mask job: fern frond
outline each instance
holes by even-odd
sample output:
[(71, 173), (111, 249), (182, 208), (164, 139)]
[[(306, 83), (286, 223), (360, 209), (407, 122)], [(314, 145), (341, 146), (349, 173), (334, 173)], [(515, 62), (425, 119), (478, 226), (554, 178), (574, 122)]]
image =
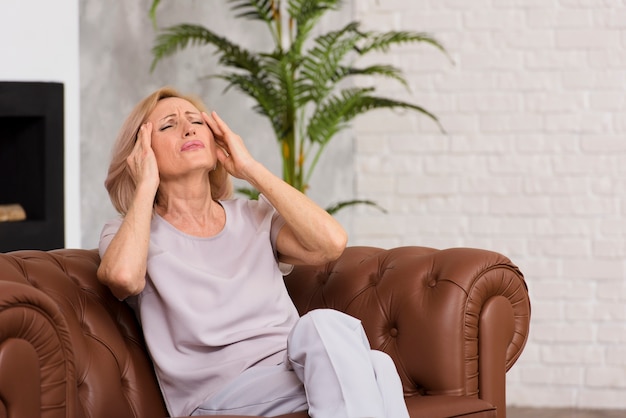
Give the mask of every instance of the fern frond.
[(310, 100), (318, 102), (324, 99), (327, 95), (334, 87), (337, 81), (345, 75), (342, 71), (341, 63), (348, 54), (353, 51), (362, 36), (358, 31), (358, 23), (351, 22), (339, 30), (329, 32), (316, 38), (314, 45), (303, 58), (299, 82), (309, 85), (311, 94)]
[(231, 10), (240, 12), (235, 16), (239, 18), (244, 18), (252, 20), (260, 20), (268, 23), (272, 22), (272, 19), (275, 12), (274, 1), (272, 0), (228, 0), (228, 2), (233, 4)]
[(286, 85), (291, 78), (290, 74), (293, 70), (293, 64), (290, 59), (282, 51), (278, 50), (270, 54), (261, 54), (263, 69), (274, 84), (286, 88)]
[[(276, 131), (278, 141), (283, 140), (288, 133), (293, 131), (294, 127), (295, 103), (295, 98), (299, 91), (293, 80), (294, 64), (289, 56), (282, 51), (278, 49), (271, 53), (260, 55), (260, 64), (263, 70), (263, 75), (264, 81), (280, 99), (281, 125), (283, 127)], [(275, 102), (274, 106), (278, 106)]]
[(337, 10), (341, 7), (342, 0), (289, 0), (287, 10), (288, 14), (295, 19), (297, 26), (306, 27), (314, 26), (314, 24), (326, 11)]
[(343, 90), (337, 95), (332, 96), (318, 106), (309, 121), (307, 128), (307, 134), (310, 142), (317, 143), (325, 145), (334, 135), (347, 126), (347, 122), (354, 117), (355, 110), (360, 102), (371, 92), (375, 90), (372, 88), (352, 88)]
[(160, 2), (160, 0), (153, 0), (152, 4), (149, 11), (149, 16), (152, 22), (155, 29), (157, 28), (156, 15), (156, 10)]
[(364, 68), (346, 67), (341, 67), (337, 74), (337, 78), (343, 78), (349, 76), (357, 76), (361, 75), (366, 76), (380, 76), (397, 80), (399, 82), (408, 89), (408, 84), (400, 69), (390, 65), (373, 65)]
[(302, 184), (307, 184), (311, 175), (315, 168), (323, 150), (334, 135), (349, 125), (350, 121), (360, 114), (379, 108), (403, 108), (417, 111), (426, 115), (435, 121), (443, 132), (443, 130), (436, 116), (419, 106), (410, 103), (369, 95), (375, 88), (354, 88), (342, 90), (340, 94), (329, 98), (316, 109), (309, 122), (306, 130), (311, 147), (314, 153), (313, 158), (307, 168), (307, 173)]
[(249, 187), (237, 187), (235, 191), (247, 197), (248, 199), (253, 200), (258, 200), (260, 193), (259, 191), (253, 188)]
[(234, 87), (252, 98), (256, 101), (255, 111), (267, 117), (270, 121), (277, 136), (283, 135), (286, 128), (283, 115), (286, 113), (285, 95), (281, 93), (281, 89), (274, 86), (265, 78), (260, 78), (247, 74), (231, 73), (217, 76), (225, 80), (229, 83), (226, 90)]
[(444, 130), (437, 117), (432, 113), (421, 106), (412, 103), (376, 96), (368, 96), (363, 97), (351, 110), (351, 113), (347, 114), (350, 120), (357, 116), (369, 111), (376, 109), (406, 109), (416, 111), (428, 117), (435, 122), (442, 131), (443, 133)]
[(340, 94), (332, 97), (317, 108), (314, 114), (309, 121), (307, 132), (310, 141), (322, 144), (326, 144), (335, 134), (347, 126), (348, 123), (357, 116), (375, 109), (388, 108), (400, 108), (414, 110), (427, 116), (433, 120), (442, 129), (440, 124), (436, 116), (422, 107), (411, 103), (370, 95), (374, 88), (352, 88), (343, 90)]
[(220, 36), (200, 25), (182, 24), (164, 29), (162, 33), (158, 35), (155, 44), (152, 49), (153, 59), (151, 70), (155, 68), (157, 63), (162, 59), (172, 55), (180, 50), (184, 49), (188, 46), (205, 45), (210, 44), (217, 48), (217, 53), (221, 64), (245, 70), (255, 74), (260, 71), (259, 59), (257, 55), (243, 48), (224, 37)]
[(379, 205), (373, 201), (369, 200), (365, 200), (355, 199), (356, 200), (341, 201), (333, 205), (328, 207), (325, 209), (329, 214), (334, 215), (340, 210), (346, 207), (351, 206), (358, 204), (363, 204), (367, 205), (372, 206), (384, 213), (387, 213), (387, 210)]
[(357, 50), (361, 56), (375, 50), (387, 52), (391, 46), (408, 43), (426, 43), (435, 47), (448, 55), (443, 45), (433, 37), (427, 33), (421, 32), (399, 31), (390, 31), (385, 33), (367, 32), (365, 33), (363, 45), (360, 45)]
[(342, 2), (341, 0), (289, 0), (287, 10), (287, 12), (291, 19), (294, 19), (294, 29), (296, 32), (291, 48), (296, 54), (299, 54), (310, 33), (322, 16), (327, 12), (333, 10), (338, 10)]

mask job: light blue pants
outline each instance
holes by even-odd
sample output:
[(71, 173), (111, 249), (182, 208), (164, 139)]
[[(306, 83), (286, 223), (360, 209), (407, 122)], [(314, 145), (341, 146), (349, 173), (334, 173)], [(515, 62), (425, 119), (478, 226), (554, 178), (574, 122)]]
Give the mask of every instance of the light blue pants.
[(249, 369), (194, 411), (193, 415), (217, 415), (221, 414), (274, 416), (308, 409), (311, 418), (409, 418), (400, 380), (393, 362), (387, 354), (371, 349), (359, 320), (335, 310), (321, 309), (312, 311), (300, 318), (289, 335), (285, 362), (275, 366), (257, 366)]

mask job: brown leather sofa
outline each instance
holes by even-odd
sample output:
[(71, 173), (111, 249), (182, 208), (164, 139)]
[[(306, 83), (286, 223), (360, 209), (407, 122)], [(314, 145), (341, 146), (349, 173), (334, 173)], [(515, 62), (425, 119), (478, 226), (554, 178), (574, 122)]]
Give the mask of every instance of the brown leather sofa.
[[(419, 247), (403, 247), (386, 250), (369, 247), (349, 247), (337, 261), (319, 267), (301, 266), (286, 278), (286, 284), (300, 312), (322, 307), (338, 309), (361, 319), (372, 346), (388, 353), (394, 359), (401, 377), (411, 417), (505, 417), (505, 374), (521, 354), (529, 333), (530, 303), (522, 273), (506, 257), (494, 252), (464, 248), (441, 250)], [(17, 418), (43, 417), (48, 418), (155, 418), (168, 416), (133, 312), (97, 281), (96, 274), (99, 258), (95, 250), (64, 249), (52, 251), (20, 251), (0, 255), (0, 417)], [(307, 418), (306, 412), (282, 417)]]

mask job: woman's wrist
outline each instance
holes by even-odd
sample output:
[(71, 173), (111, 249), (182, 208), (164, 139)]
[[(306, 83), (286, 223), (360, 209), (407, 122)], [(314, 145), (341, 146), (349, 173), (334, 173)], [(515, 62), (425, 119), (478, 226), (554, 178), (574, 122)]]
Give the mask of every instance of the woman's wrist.
[(263, 193), (263, 192), (267, 191), (266, 189), (268, 181), (267, 181), (270, 176), (275, 177), (266, 167), (254, 159), (250, 164), (248, 164), (245, 170), (243, 179), (256, 189)]

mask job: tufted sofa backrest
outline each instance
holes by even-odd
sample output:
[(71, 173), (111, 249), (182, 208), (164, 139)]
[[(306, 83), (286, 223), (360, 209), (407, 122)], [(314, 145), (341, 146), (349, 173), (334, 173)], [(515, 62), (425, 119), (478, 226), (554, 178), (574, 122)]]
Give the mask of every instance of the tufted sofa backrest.
[[(28, 365), (31, 357), (40, 363), (40, 385), (27, 384), (28, 390), (20, 396), (30, 396), (35, 404), (41, 398), (41, 416), (46, 418), (165, 417), (167, 413), (135, 319), (129, 307), (114, 298), (106, 287), (99, 283), (96, 276), (99, 258), (96, 250), (77, 250), (39, 251), (21, 251), (0, 255), (0, 340), (7, 344), (20, 344), (22, 355), (15, 354), (17, 360)], [(9, 363), (0, 361), (0, 376), (7, 376), (3, 371)], [(13, 385), (19, 385), (20, 375), (12, 375)], [(30, 393), (40, 386), (42, 394)], [(6, 410), (12, 405), (3, 405)]]

